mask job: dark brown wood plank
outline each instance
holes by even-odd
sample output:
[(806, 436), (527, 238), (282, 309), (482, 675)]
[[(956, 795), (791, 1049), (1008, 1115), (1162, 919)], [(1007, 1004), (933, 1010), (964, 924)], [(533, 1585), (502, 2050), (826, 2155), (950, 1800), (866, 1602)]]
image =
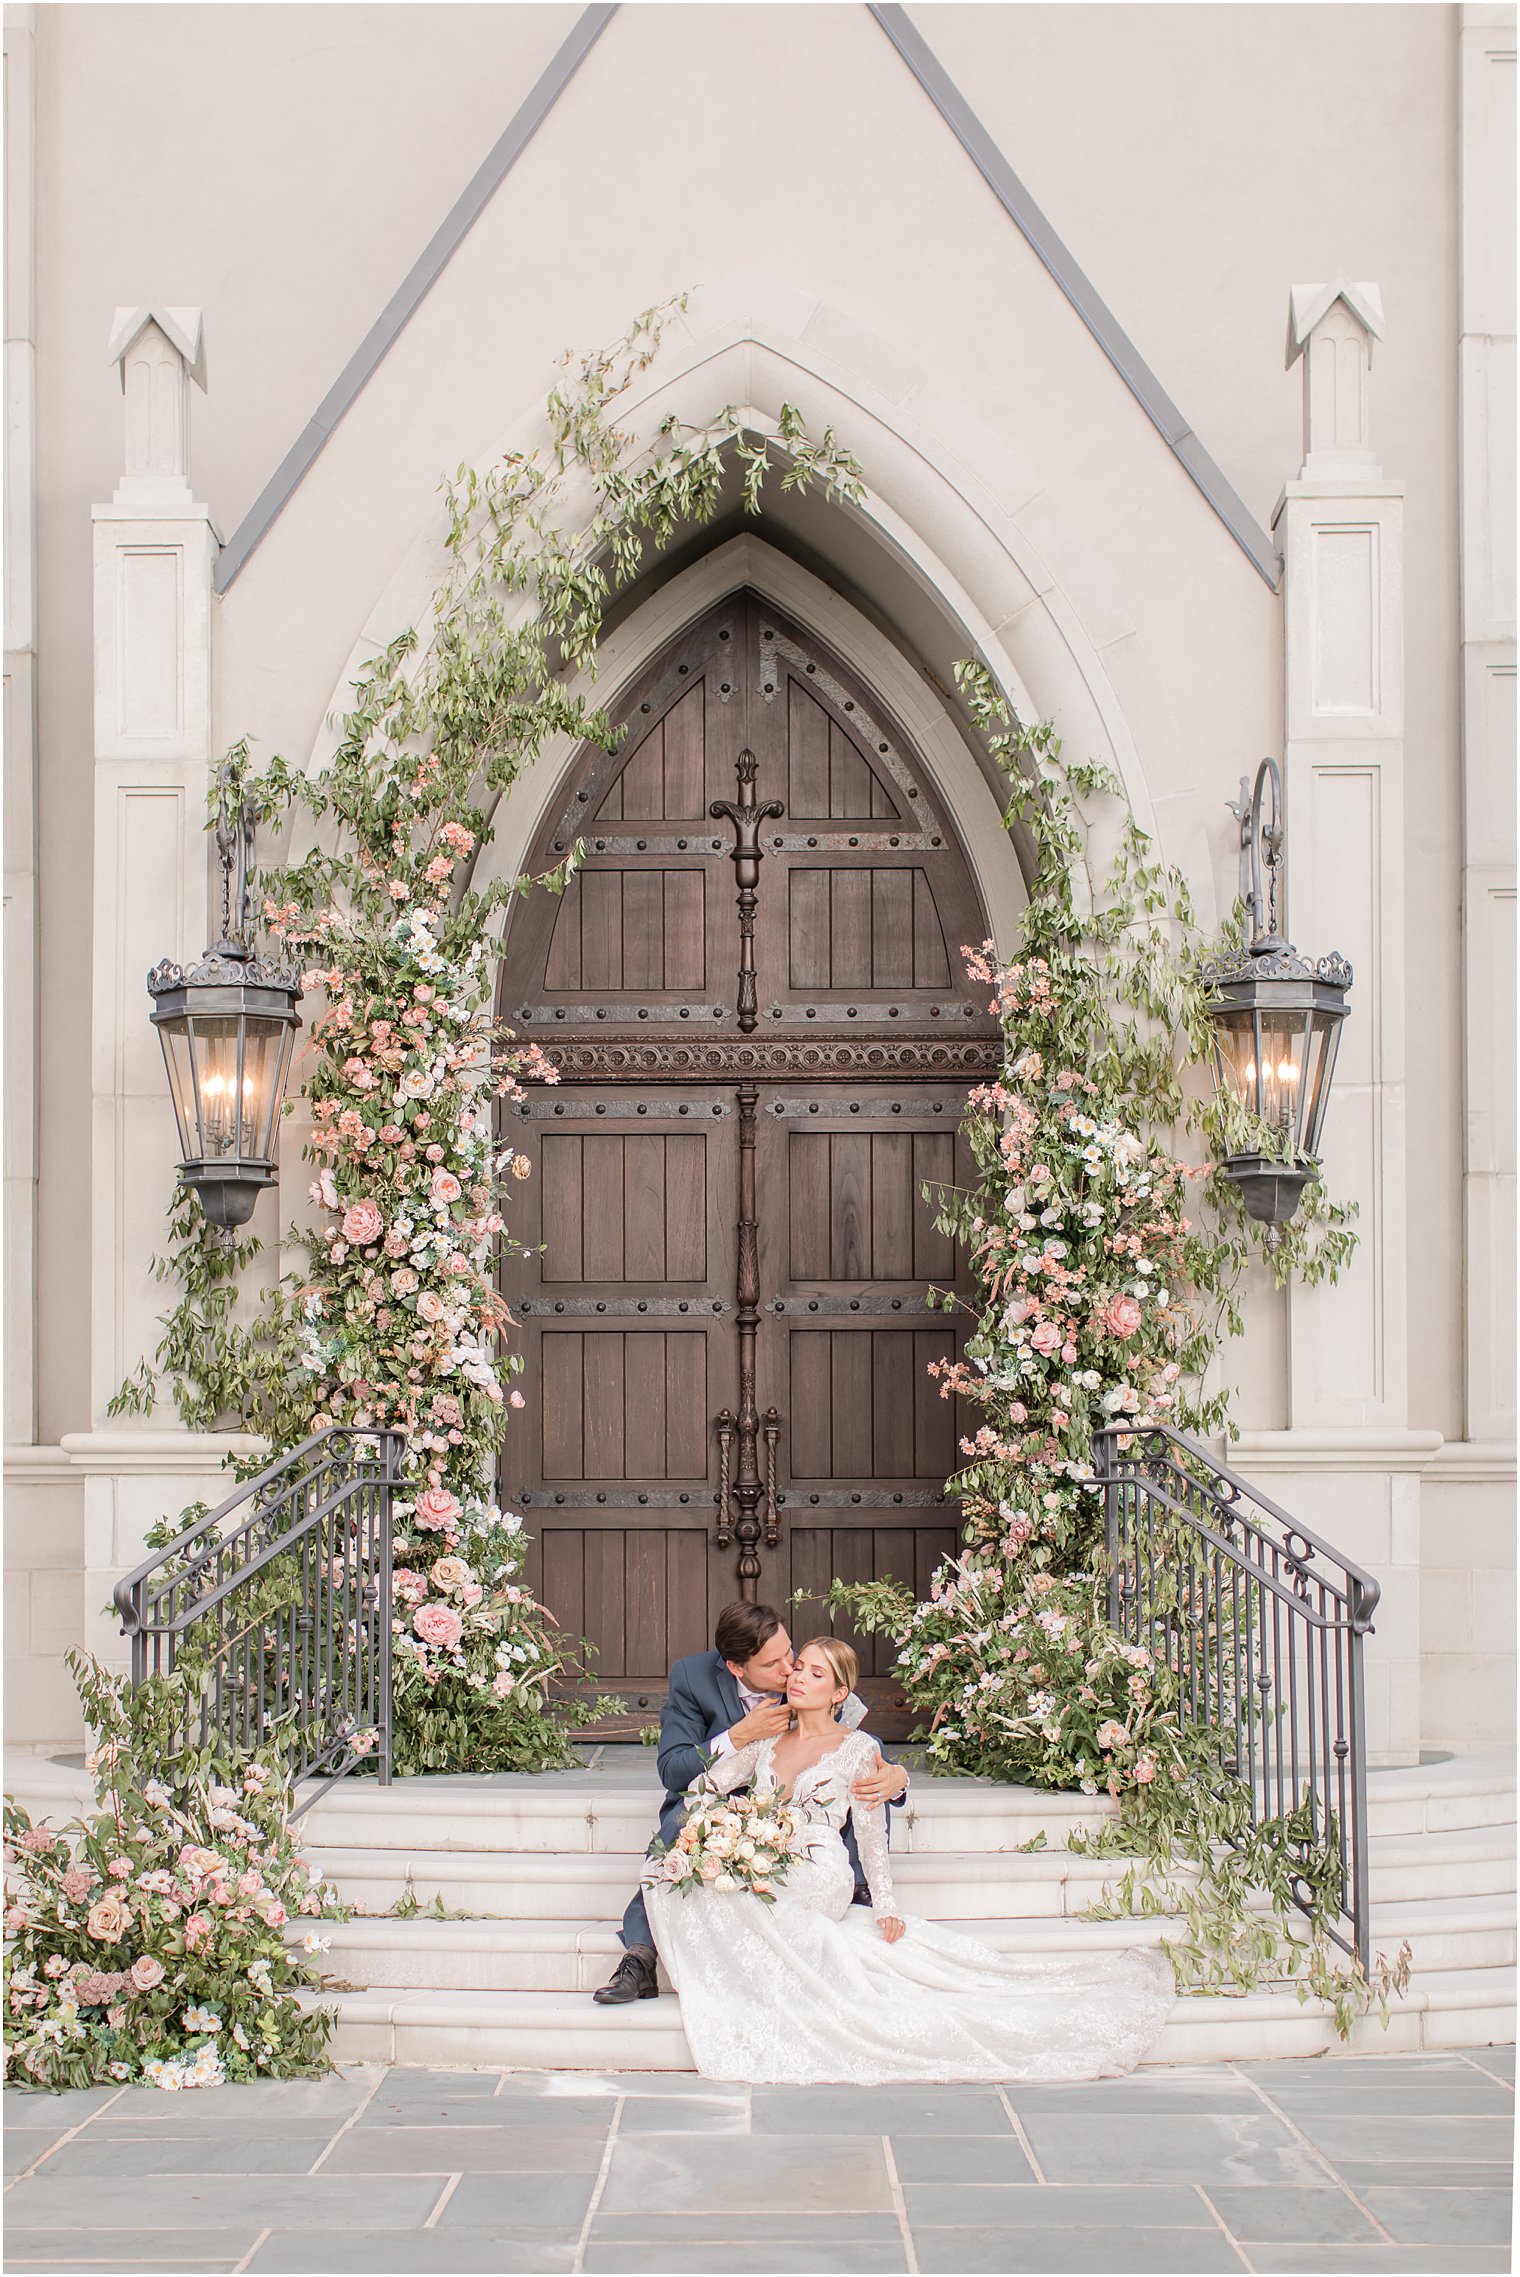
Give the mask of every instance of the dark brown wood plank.
[(603, 1684), (619, 1680), (630, 1671), (625, 1644), (624, 1593), (625, 1551), (622, 1530), (587, 1531), (584, 1538), (585, 1635), (599, 1650), (591, 1665), (593, 1680)]
[(672, 1282), (703, 1282), (707, 1279), (708, 1141), (703, 1134), (675, 1132), (664, 1140), (664, 1181), (665, 1277)]
[(707, 1614), (708, 1545), (705, 1534), (672, 1526), (665, 1532), (665, 1589), (667, 1620), (667, 1648), (670, 1661), (711, 1648)]
[(911, 1132), (890, 1132), (871, 1135), (870, 1250), (874, 1275), (879, 1280), (911, 1280), (914, 1276), (913, 1237), (913, 1141)]
[(583, 1476), (583, 1360), (580, 1335), (576, 1331), (545, 1331), (540, 1341), (541, 1409), (540, 1429), (542, 1475), (546, 1481), (576, 1480)]
[(788, 1415), (790, 1472), (794, 1478), (826, 1479), (832, 1476), (830, 1450), (830, 1336), (825, 1332), (794, 1330), (789, 1335), (790, 1398)]
[(622, 769), (623, 817), (628, 822), (661, 818), (664, 814), (665, 782), (664, 725), (657, 724)]
[(915, 1445), (915, 1476), (941, 1484), (962, 1464), (955, 1442), (955, 1418), (951, 1402), (940, 1395), (940, 1379), (929, 1374), (930, 1362), (952, 1357), (953, 1339), (948, 1325), (912, 1331), (914, 1354), (913, 1376)]
[(622, 871), (588, 867), (579, 873), (581, 905), (581, 988), (588, 990), (621, 990), (624, 985), (622, 967)]
[[(873, 1578), (872, 1530), (868, 1528), (839, 1526), (832, 1529), (830, 1562), (833, 1577), (848, 1583), (863, 1583)], [(858, 1653), (863, 1677), (874, 1675), (880, 1650), (877, 1640), (861, 1630), (842, 1612), (832, 1618), (832, 1632), (851, 1645)]]
[(543, 1236), (546, 1248), (541, 1263), (541, 1278), (544, 1283), (579, 1283), (582, 1279), (582, 1175), (581, 1138), (577, 1134), (544, 1132), (539, 1150)]
[(830, 1476), (846, 1483), (871, 1478), (873, 1429), (872, 1408), (872, 1339), (869, 1331), (839, 1329), (829, 1333), (830, 1354), (831, 1450)]
[(849, 737), (834, 723), (830, 724), (830, 817), (838, 819), (866, 819), (871, 811), (870, 770)]
[(830, 1568), (831, 1533), (815, 1524), (791, 1528), (789, 1535), (791, 1589), (805, 1591), (805, 1602), (788, 1609), (787, 1624), (794, 1644), (799, 1646), (815, 1634), (832, 1633), (833, 1621), (823, 1602), (832, 1576)]
[(914, 986), (913, 888), (912, 873), (904, 868), (882, 868), (871, 872), (872, 902), (872, 986), (881, 990)]
[(915, 1476), (914, 1447), (914, 1332), (898, 1328), (871, 1331), (874, 1434), (869, 1475), (885, 1479), (907, 1479)]
[(663, 1283), (666, 1275), (665, 1202), (665, 1139), (661, 1134), (638, 1132), (623, 1137), (623, 1278), (629, 1282)]
[(933, 1204), (923, 1198), (923, 1185), (947, 1186), (953, 1183), (955, 1166), (953, 1133), (947, 1131), (913, 1134), (914, 1248), (914, 1275), (920, 1280), (948, 1287), (955, 1272), (954, 1245), (950, 1238), (935, 1229)]
[(662, 873), (655, 869), (629, 869), (623, 873), (622, 940), (623, 987), (636, 992), (659, 991), (665, 986), (664, 881)]
[(837, 991), (871, 988), (872, 982), (871, 941), (871, 875), (868, 870), (839, 867), (830, 873), (830, 987)]
[(950, 985), (950, 963), (942, 927), (928, 878), (922, 868), (913, 871), (914, 907), (914, 985), (921, 988), (947, 989)]
[(666, 1475), (673, 1481), (704, 1480), (709, 1476), (710, 1416), (708, 1381), (708, 1330), (693, 1328), (667, 1331), (664, 1335), (666, 1386)]
[(797, 819), (824, 819), (830, 814), (830, 780), (829, 757), (830, 723), (826, 713), (808, 692), (794, 680), (788, 682), (789, 741), (788, 758), (789, 793), (787, 802), (791, 816)]
[(784, 1201), (789, 1217), (789, 1266), (792, 1279), (806, 1283), (828, 1279), (831, 1273), (831, 1224), (830, 1137), (827, 1132), (789, 1131), (787, 1189)]
[(624, 1357), (626, 1415), (624, 1475), (633, 1480), (661, 1480), (666, 1474), (666, 1441), (667, 1437), (665, 1339), (660, 1330), (627, 1330)]
[(619, 1480), (625, 1477), (625, 1385), (623, 1332), (615, 1329), (586, 1331), (583, 1336), (583, 1412), (584, 1476), (589, 1480)]
[(652, 1527), (646, 1530), (630, 1529), (625, 1538), (625, 1648), (627, 1673), (657, 1680), (663, 1678), (670, 1664), (670, 1658), (665, 1605), (665, 1539), (662, 1531)]
[(582, 1140), (582, 1252), (584, 1276), (587, 1284), (624, 1281), (623, 1138), (615, 1133), (587, 1133)]
[(836, 1281), (864, 1280), (872, 1274), (871, 1237), (872, 1215), (872, 1137), (868, 1131), (833, 1132), (830, 1138), (830, 1278)]
[(830, 872), (821, 868), (793, 867), (788, 872), (789, 951), (788, 966), (790, 987), (797, 990), (825, 989), (830, 986)]
[(544, 988), (549, 991), (574, 990), (581, 987), (581, 886), (584, 873), (579, 873), (571, 881), (556, 907), (544, 974)]
[(582, 1531), (546, 1520), (542, 1534), (541, 1595), (567, 1633), (573, 1637), (585, 1634), (584, 1537)]
[(664, 816), (672, 821), (689, 820), (706, 815), (705, 766), (705, 687), (700, 684), (688, 690), (664, 717)]
[(663, 873), (664, 989), (668, 992), (702, 992), (706, 989), (705, 885), (702, 873), (692, 870), (668, 870)]

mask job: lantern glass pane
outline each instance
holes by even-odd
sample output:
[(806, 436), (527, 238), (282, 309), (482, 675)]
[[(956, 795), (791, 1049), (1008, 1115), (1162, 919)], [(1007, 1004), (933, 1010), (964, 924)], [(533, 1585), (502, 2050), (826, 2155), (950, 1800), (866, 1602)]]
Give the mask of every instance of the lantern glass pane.
[(196, 1115), (192, 1062), (186, 1021), (182, 1018), (157, 1023), (178, 1131), (181, 1160), (195, 1159), (199, 1153), (199, 1133)]
[(238, 1070), (240, 1019), (235, 1015), (191, 1015), (194, 1036), (194, 1073), (200, 1125), (200, 1158), (208, 1161), (238, 1154)]
[(269, 1158), (269, 1131), (272, 1106), (277, 1096), (285, 1023), (257, 1015), (246, 1015), (241, 1087), (243, 1126), (241, 1151), (244, 1156)]
[(1301, 1010), (1279, 1010), (1263, 1006), (1258, 1016), (1261, 1039), (1261, 1113), (1265, 1119), (1290, 1136), (1297, 1150), (1305, 1086), (1306, 1047), (1310, 1015)]
[(1309, 1063), (1302, 1139), (1303, 1151), (1308, 1155), (1318, 1158), (1321, 1133), (1329, 1098), (1342, 1021), (1341, 1014), (1323, 1010), (1313, 1014), (1313, 1029), (1309, 1050)]
[(1249, 1010), (1218, 1010), (1213, 1015), (1217, 1075), (1221, 1088), (1240, 1105), (1259, 1112), (1257, 1052), (1253, 1018)]

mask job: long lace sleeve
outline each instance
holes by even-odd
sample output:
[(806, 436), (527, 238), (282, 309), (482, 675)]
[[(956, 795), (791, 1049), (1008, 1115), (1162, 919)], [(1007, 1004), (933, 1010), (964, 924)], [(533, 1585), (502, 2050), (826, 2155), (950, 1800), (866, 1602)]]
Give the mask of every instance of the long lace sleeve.
[(704, 1793), (728, 1794), (747, 1784), (756, 1772), (762, 1742), (755, 1741), (718, 1759), (687, 1788), (688, 1796)]
[[(873, 1913), (877, 1919), (895, 1915), (897, 1910), (891, 1875), (886, 1806), (880, 1804), (868, 1807), (852, 1801), (852, 1820), (861, 1864), (871, 1893)], [(852, 1778), (875, 1767), (879, 1751), (874, 1741), (862, 1734), (857, 1743), (861, 1756)]]

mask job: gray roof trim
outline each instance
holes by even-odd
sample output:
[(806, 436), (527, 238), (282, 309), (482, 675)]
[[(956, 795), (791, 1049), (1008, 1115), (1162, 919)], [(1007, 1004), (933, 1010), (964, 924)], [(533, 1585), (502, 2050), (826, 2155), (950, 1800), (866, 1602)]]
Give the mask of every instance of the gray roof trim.
[(336, 428), (555, 103), (617, 9), (614, 3), (587, 6), (543, 73), (366, 336), (220, 554), (215, 571), (216, 590), (226, 592), (270, 528)]
[(900, 5), (893, 0), (867, 0), (871, 13), (1010, 217), (1214, 511), (1274, 593), (1280, 585), (1283, 564), (1277, 548), (1209, 454), (1030, 195)]

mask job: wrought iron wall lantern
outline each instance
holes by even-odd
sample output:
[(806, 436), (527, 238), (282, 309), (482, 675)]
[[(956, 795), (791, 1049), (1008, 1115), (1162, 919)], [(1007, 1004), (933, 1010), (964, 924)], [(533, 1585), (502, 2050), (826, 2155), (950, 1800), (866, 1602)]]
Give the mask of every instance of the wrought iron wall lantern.
[(220, 776), (216, 842), (223, 872), (222, 935), (189, 970), (165, 959), (147, 976), (179, 1131), (181, 1183), (196, 1194), (206, 1218), (230, 1244), (234, 1230), (250, 1218), (261, 1191), (274, 1180), (277, 1125), (297, 1027), (298, 975), (274, 959), (258, 958), (253, 945), (253, 863), (256, 815), (248, 800), (236, 798), (226, 768)]
[(1302, 956), (1278, 930), (1280, 874), (1286, 863), (1281, 780), (1276, 762), (1264, 758), (1248, 797), (1248, 778), (1242, 777), (1240, 800), (1230, 804), (1240, 823), (1241, 894), (1252, 925), (1250, 943), (1240, 954), (1207, 964), (1202, 976), (1210, 991), (1216, 1089), (1221, 1099), (1245, 1108), (1279, 1134), (1280, 1148), (1242, 1151), (1227, 1158), (1221, 1168), (1240, 1190), (1247, 1212), (1267, 1227), (1268, 1246), (1275, 1246), (1315, 1174), (1352, 970), (1346, 959), (1334, 951), (1314, 961)]

